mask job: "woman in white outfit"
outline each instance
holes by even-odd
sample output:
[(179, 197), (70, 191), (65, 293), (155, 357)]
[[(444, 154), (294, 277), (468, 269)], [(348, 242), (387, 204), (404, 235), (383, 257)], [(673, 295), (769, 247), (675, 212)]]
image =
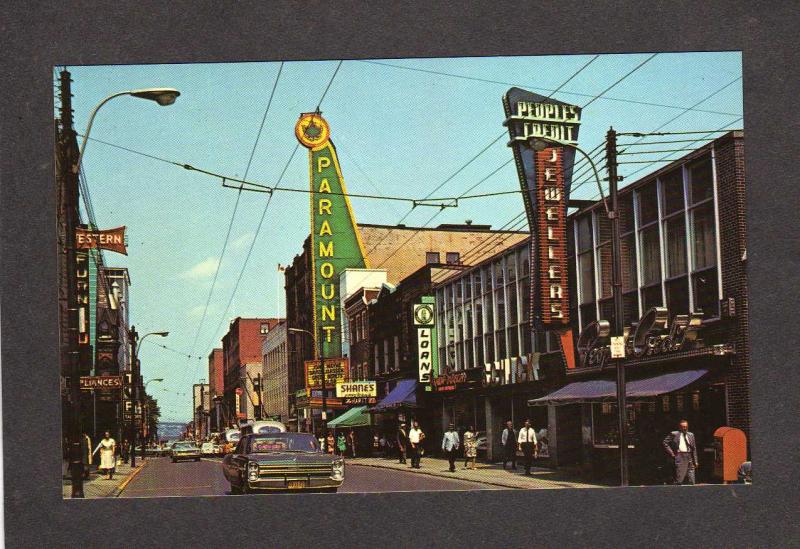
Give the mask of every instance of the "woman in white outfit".
[(100, 451), (100, 462), (98, 469), (105, 471), (106, 477), (108, 480), (112, 479), (115, 467), (115, 457), (116, 443), (114, 439), (110, 437), (110, 432), (106, 431), (103, 438), (99, 443), (93, 453)]

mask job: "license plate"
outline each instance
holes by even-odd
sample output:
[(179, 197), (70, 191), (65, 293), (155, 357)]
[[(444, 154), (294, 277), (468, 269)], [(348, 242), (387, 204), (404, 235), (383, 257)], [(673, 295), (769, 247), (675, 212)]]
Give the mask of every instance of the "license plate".
[(287, 485), (288, 489), (302, 489), (307, 487), (307, 483), (308, 482), (300, 480), (302, 481), (288, 481)]

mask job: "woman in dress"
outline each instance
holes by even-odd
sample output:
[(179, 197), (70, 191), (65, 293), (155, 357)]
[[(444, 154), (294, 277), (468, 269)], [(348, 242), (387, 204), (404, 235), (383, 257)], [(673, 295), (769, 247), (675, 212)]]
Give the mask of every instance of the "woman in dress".
[(103, 438), (99, 443), (93, 453), (100, 451), (100, 463), (98, 469), (104, 471), (107, 479), (112, 480), (115, 467), (115, 458), (116, 444), (115, 440), (111, 437), (110, 432), (106, 431)]
[(463, 438), (465, 462), (464, 469), (471, 461), (471, 469), (475, 470), (477, 449), (477, 436), (473, 426), (470, 426), (464, 434)]
[(346, 453), (346, 441), (345, 437), (343, 433), (339, 433), (337, 439), (337, 449), (340, 456), (344, 457)]

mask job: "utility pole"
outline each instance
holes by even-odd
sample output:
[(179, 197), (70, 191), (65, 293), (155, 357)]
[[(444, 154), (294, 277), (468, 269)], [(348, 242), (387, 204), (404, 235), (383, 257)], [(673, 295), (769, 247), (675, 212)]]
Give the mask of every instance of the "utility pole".
[(131, 369), (131, 377), (132, 391), (131, 395), (133, 400), (130, 428), (130, 437), (131, 442), (130, 455), (130, 465), (133, 469), (136, 465), (135, 449), (136, 447), (136, 415), (138, 404), (138, 359), (137, 352), (138, 334), (135, 329), (135, 325), (130, 327), (129, 338), (131, 346), (131, 354), (132, 358)]
[(79, 335), (77, 292), (76, 231), (79, 214), (78, 205), (79, 197), (77, 164), (79, 159), (75, 157), (77, 150), (77, 142), (73, 126), (71, 99), (71, 82), (70, 73), (65, 70), (60, 73), (61, 119), (61, 134), (58, 141), (60, 160), (60, 177), (62, 186), (64, 211), (67, 307), (68, 367), (70, 410), (68, 439), (69, 443), (69, 460), (71, 479), (71, 498), (84, 498), (83, 483), (84, 468), (81, 447), (81, 406), (80, 369), (78, 339)]
[(323, 439), (325, 441), (326, 451), (330, 451), (327, 447), (327, 436), (328, 432), (327, 425), (327, 397), (325, 368), (324, 337), (322, 327), (320, 325), (320, 339), (318, 351), (320, 363), (320, 367), (322, 382), (322, 411), (321, 415), (322, 419)]
[(200, 433), (201, 440), (203, 438), (205, 422), (204, 421), (204, 381), (202, 378), (200, 381), (200, 404), (198, 428), (197, 429)]
[[(617, 158), (616, 131), (611, 127), (607, 133), (606, 146), (606, 151), (611, 207), (609, 215), (612, 225), (612, 280), (614, 315), (614, 320), (612, 330), (612, 336), (622, 337), (624, 332), (623, 323), (624, 311), (623, 307), (621, 273), (621, 245), (619, 219)], [(620, 463), (620, 486), (628, 486), (628, 432), (626, 390), (626, 381), (624, 359), (616, 358), (611, 360), (616, 367), (616, 378)]]

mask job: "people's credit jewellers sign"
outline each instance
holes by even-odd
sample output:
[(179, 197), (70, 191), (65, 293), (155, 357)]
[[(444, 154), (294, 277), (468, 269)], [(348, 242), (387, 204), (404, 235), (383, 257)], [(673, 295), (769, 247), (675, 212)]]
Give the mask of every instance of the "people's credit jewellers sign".
[(343, 270), (349, 268), (368, 268), (365, 251), (357, 228), (334, 146), (330, 138), (330, 127), (319, 112), (301, 114), (295, 128), (295, 135), (299, 142), (309, 150), (311, 245), (314, 336), (317, 356), (326, 357), (341, 357), (342, 330), (339, 283), (339, 278)]

